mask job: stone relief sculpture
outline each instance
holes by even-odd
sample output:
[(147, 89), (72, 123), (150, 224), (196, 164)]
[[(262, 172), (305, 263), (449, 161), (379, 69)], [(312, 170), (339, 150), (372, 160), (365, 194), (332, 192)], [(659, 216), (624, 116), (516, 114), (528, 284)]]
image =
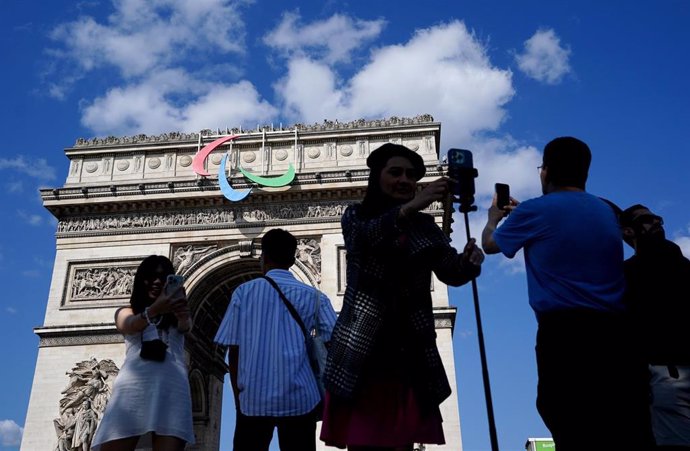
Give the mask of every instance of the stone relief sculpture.
[(231, 210), (227, 209), (197, 209), (180, 212), (150, 213), (89, 217), (79, 217), (60, 220), (58, 224), (58, 233), (98, 231), (117, 229), (139, 229), (157, 227), (222, 225), (264, 221), (285, 220), (293, 220), (313, 218), (327, 218), (340, 217), (349, 203), (333, 202), (325, 202), (317, 204), (301, 204), (291, 208), (287, 208), (282, 205), (272, 205), (259, 208), (250, 206), (236, 208)]
[(177, 274), (182, 274), (204, 256), (216, 249), (217, 249), (217, 245), (205, 246), (203, 247), (191, 245), (187, 245), (175, 249), (173, 259), (173, 264)]
[(124, 297), (130, 295), (136, 267), (97, 267), (79, 268), (75, 270), (70, 291), (70, 300), (79, 300)]
[(79, 362), (67, 374), (70, 379), (66, 388), (60, 393), (64, 396), (60, 399), (59, 417), (53, 420), (53, 423), (57, 437), (56, 451), (88, 451), (99, 421), (102, 417), (106, 405), (112, 391), (112, 384), (119, 371), (113, 360), (107, 359), (99, 361), (93, 357), (92, 359)]
[(299, 239), (297, 245), (297, 260), (301, 262), (317, 277), (317, 281), (320, 282), (321, 278), (321, 264), (320, 243), (315, 239)]

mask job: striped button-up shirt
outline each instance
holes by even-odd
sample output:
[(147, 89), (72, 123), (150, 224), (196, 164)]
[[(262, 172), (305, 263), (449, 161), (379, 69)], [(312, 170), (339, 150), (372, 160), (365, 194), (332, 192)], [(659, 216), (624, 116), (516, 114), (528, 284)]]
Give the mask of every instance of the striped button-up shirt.
[[(239, 347), (238, 381), (240, 410), (243, 414), (251, 416), (292, 416), (307, 414), (319, 403), (320, 395), (308, 359), (303, 333), (274, 288), (265, 279), (259, 278), (240, 285), (234, 291), (228, 308), (214, 340), (221, 345), (234, 345)], [(314, 288), (299, 281), (287, 270), (274, 269), (265, 274), (275, 281), (299, 314), (308, 330), (313, 329), (315, 324), (315, 301), (319, 299), (319, 331), (325, 341), (329, 340), (336, 318), (335, 312), (328, 298)]]

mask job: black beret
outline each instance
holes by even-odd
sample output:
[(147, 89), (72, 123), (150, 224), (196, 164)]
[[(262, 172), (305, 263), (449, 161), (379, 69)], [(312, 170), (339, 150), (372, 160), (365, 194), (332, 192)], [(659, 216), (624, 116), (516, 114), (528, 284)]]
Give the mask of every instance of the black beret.
[(426, 169), (423, 158), (419, 154), (408, 148), (402, 145), (390, 143), (386, 143), (372, 152), (367, 159), (367, 165), (372, 171), (379, 171), (384, 168), (389, 159), (397, 156), (407, 158), (412, 164), (416, 171), (416, 180), (420, 180), (424, 176)]

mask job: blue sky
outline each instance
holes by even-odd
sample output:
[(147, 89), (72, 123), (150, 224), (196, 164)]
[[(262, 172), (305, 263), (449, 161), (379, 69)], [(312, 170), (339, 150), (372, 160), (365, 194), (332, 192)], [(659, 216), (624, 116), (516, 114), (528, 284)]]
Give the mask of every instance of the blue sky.
[[(4, 288), (0, 301), (2, 384), (0, 403), (0, 450), (16, 450), (25, 418), (39, 342), (31, 328), (42, 325), (54, 256), (56, 222), (41, 205), (38, 188), (63, 185), (69, 164), (62, 150), (80, 138), (145, 134), (243, 126), (252, 128), (258, 123), (289, 124), (431, 114), (442, 123), (442, 151), (454, 146), (471, 149), (479, 171), (477, 201), (479, 211), (471, 214), (472, 235), (480, 236), (494, 181), (510, 183), (514, 197), (523, 200), (540, 194), (537, 173), (542, 145), (556, 136), (573, 135), (586, 141), (594, 152), (588, 190), (624, 207), (640, 201), (665, 218), (667, 233), (690, 256), (689, 153), (686, 134), (690, 116), (688, 74), (690, 4), (686, 0), (545, 2), (496, 0), (492, 1), (272, 1), (172, 0), (68, 1), (5, 0), (0, 3), (0, 53), (3, 96), (0, 108), (0, 192), (4, 222), (0, 242), (0, 279)], [(527, 437), (549, 436), (534, 408), (536, 373), (533, 351), (536, 323), (527, 302), (524, 272), (520, 261), (490, 255), (478, 283), (499, 440), (502, 450), (522, 450)], [(490, 450), (470, 289), (464, 286), (451, 292), (458, 314), (454, 339), (464, 450)], [(224, 424), (224, 444), (231, 427)]]

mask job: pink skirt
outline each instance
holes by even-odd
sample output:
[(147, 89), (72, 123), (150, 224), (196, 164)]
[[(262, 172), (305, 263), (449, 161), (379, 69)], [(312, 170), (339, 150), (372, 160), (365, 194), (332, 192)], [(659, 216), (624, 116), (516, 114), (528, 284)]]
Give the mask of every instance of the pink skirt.
[(347, 400), (326, 392), (324, 403), (323, 420), (320, 438), (329, 446), (334, 446), (342, 449), (348, 446), (405, 447), (415, 443), (432, 444), (446, 444), (442, 426), (442, 419), (438, 405), (423, 412), (419, 401), (411, 386), (396, 380), (369, 380), (358, 393), (355, 399)]

